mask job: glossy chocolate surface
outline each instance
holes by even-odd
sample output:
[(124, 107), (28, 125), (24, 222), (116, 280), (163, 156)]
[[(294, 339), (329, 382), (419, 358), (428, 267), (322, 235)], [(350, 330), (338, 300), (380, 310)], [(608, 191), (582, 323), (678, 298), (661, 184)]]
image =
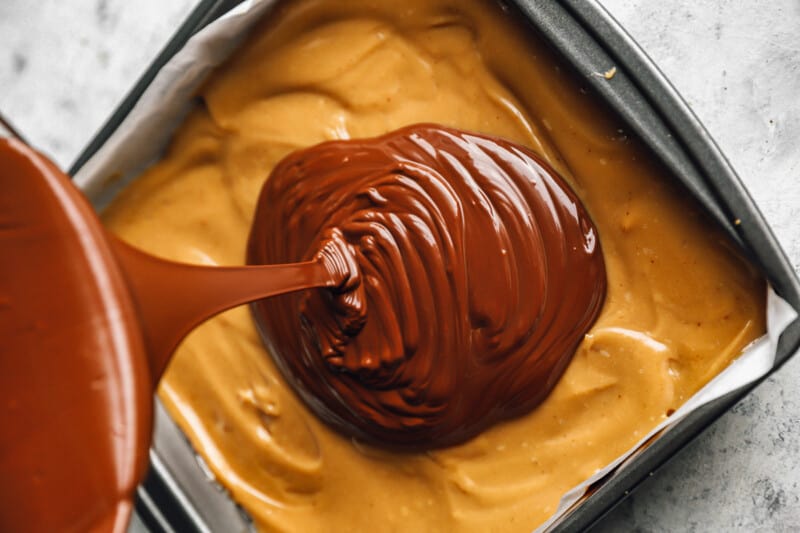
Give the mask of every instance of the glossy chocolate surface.
[(333, 235), (342, 240), (359, 269), (339, 292), (313, 291), (253, 303), (254, 313), (278, 363), (318, 415), (350, 434), (395, 446), (431, 447), (459, 443), (495, 422), (527, 412), (538, 404), (554, 386), (601, 307), (605, 291), (605, 268), (596, 229), (573, 192), (542, 159), (523, 146), (496, 138), (433, 125), (417, 125), (375, 139), (329, 142), (296, 152), (277, 164), (259, 199), (248, 249), (251, 264), (310, 260)]

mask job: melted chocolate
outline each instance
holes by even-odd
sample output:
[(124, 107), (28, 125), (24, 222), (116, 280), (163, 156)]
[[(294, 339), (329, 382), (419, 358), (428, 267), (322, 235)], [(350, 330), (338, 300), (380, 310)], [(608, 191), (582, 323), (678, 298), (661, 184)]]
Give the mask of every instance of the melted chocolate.
[(132, 504), (132, 494), (146, 467), (151, 425), (151, 402), (151, 379), (131, 301), (94, 212), (67, 177), (50, 162), (18, 141), (0, 138), (0, 348), (0, 531), (125, 531)]
[(530, 411), (549, 394), (601, 307), (605, 292), (605, 269), (596, 230), (580, 202), (560, 177), (529, 149), (501, 139), (430, 125), (417, 125), (370, 140), (333, 141), (293, 153), (277, 165), (261, 193), (249, 241), (248, 262), (258, 264), (310, 260), (335, 239), (340, 262), (349, 264), (347, 278), (336, 290), (296, 293), (254, 303), (252, 308), (263, 337), (284, 374), (318, 416), (351, 435), (396, 446), (417, 447), (441, 446), (461, 442), (496, 422)]

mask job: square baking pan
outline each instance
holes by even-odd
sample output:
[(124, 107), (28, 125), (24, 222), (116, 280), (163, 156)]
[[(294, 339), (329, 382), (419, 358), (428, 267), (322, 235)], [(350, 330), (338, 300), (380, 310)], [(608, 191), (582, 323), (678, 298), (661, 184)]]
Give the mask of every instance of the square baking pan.
[[(673, 175), (765, 275), (777, 293), (795, 309), (800, 311), (800, 281), (766, 222), (727, 160), (680, 96), (644, 52), (596, 0), (522, 0), (504, 3), (544, 37), (651, 149)], [(137, 492), (136, 512), (152, 531), (248, 531), (252, 527), (246, 515), (230, 500), (159, 403), (156, 409), (156, 428), (149, 475)], [(552, 526), (552, 531), (576, 531), (588, 528), (630, 493), (641, 482), (763, 380), (766, 376), (698, 409), (666, 431), (610, 477), (592, 487), (591, 493)], [(242, 0), (202, 0), (174, 35), (70, 169), (73, 176), (110, 137), (163, 66), (191, 36)], [(800, 318), (785, 330), (778, 345), (775, 364), (768, 375), (775, 371), (796, 351), (800, 342)]]

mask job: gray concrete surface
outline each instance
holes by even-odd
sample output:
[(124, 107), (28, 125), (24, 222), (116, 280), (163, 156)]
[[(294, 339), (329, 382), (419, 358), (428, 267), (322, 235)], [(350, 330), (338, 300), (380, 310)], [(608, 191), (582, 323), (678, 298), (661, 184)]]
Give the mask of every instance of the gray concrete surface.
[[(800, 0), (606, 0), (602, 1), (655, 60), (688, 101), (739, 172), (777, 234), (796, 268), (800, 267), (800, 111)], [(68, 167), (197, 0), (91, 0), (58, 1), (0, 0), (0, 108), (34, 144), (50, 154), (61, 166)], [(696, 440), (604, 520), (595, 531), (800, 531), (800, 376), (800, 359), (795, 358)], [(141, 524), (133, 523), (131, 531), (143, 531)]]

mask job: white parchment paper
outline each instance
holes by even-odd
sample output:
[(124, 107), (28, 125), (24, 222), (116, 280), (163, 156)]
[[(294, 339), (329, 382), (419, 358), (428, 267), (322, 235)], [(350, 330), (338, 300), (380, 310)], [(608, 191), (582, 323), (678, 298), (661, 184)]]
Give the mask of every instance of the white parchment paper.
[[(195, 92), (211, 70), (223, 62), (243, 39), (250, 27), (274, 4), (274, 0), (247, 0), (190, 39), (186, 46), (164, 66), (128, 116), (108, 140), (75, 176), (75, 181), (101, 209), (116, 193), (159, 157), (174, 131), (193, 104)], [(753, 343), (727, 368), (692, 397), (670, 417), (651, 431), (626, 453), (563, 496), (557, 512), (536, 531), (546, 531), (555, 525), (564, 514), (580, 501), (589, 486), (609, 474), (619, 472), (653, 436), (677, 423), (699, 407), (757, 380), (765, 375), (774, 364), (779, 335), (797, 316), (795, 310), (769, 287), (767, 293), (767, 334)]]

